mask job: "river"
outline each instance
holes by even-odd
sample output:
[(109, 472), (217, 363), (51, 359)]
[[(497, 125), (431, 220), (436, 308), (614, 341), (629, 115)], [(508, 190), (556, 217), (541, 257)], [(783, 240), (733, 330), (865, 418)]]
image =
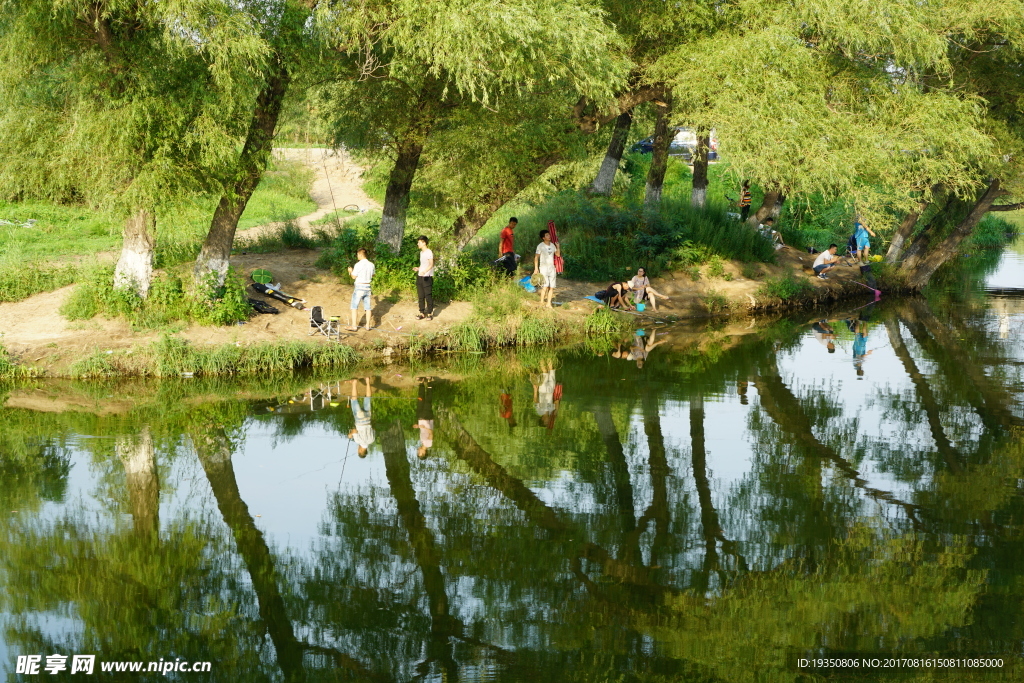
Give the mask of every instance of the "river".
[[(386, 368), (365, 379), (317, 375), (249, 380), (106, 383), (55, 382), (0, 388), (0, 668), (10, 680), (80, 680), (72, 662), (107, 680), (316, 681), (729, 681), (895, 680), (1022, 681), (1024, 642), (1024, 374), (1024, 257), (1011, 248), (990, 268), (985, 287), (937, 294), (926, 300), (863, 302), (736, 329), (645, 328), (616, 348), (524, 353)], [(138, 662), (145, 672), (103, 672)]]

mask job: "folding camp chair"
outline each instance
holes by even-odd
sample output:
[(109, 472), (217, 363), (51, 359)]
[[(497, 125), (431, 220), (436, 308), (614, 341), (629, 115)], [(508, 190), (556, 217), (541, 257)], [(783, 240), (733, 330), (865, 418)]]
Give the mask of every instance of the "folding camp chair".
[(321, 306), (313, 306), (310, 310), (310, 323), (311, 331), (309, 335), (323, 334), (329, 339), (333, 339), (340, 342), (341, 338), (340, 331), (340, 320), (339, 316), (325, 317)]

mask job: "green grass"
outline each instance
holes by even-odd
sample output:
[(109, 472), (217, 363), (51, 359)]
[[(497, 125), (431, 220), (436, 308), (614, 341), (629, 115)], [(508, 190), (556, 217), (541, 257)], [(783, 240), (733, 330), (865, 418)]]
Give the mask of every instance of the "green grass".
[(270, 342), (244, 346), (230, 344), (212, 347), (195, 347), (180, 338), (165, 336), (150, 346), (128, 352), (98, 350), (72, 364), (68, 371), (70, 376), (80, 378), (97, 378), (118, 376), (163, 377), (181, 376), (256, 375), (277, 372), (289, 372), (305, 368), (327, 369), (353, 365), (359, 358), (352, 348), (341, 344), (300, 341)]
[[(80, 205), (63, 205), (34, 201), (14, 203), (0, 201), (0, 219), (20, 223), (33, 218), (37, 221), (31, 228), (0, 226), (0, 301), (17, 301), (40, 292), (50, 291), (87, 277), (93, 269), (76, 267), (80, 261), (91, 262), (97, 254), (106, 252), (115, 255), (120, 249), (122, 222), (104, 211)], [(311, 170), (299, 162), (275, 161), (270, 167), (249, 202), (239, 224), (239, 230), (276, 221), (287, 221), (314, 211), (316, 206), (307, 193), (313, 177)], [(219, 198), (213, 196), (180, 201), (157, 211), (155, 266), (165, 268), (195, 259)]]
[(807, 279), (799, 276), (791, 271), (783, 275), (768, 277), (755, 293), (760, 297), (787, 301), (804, 297), (814, 290)]

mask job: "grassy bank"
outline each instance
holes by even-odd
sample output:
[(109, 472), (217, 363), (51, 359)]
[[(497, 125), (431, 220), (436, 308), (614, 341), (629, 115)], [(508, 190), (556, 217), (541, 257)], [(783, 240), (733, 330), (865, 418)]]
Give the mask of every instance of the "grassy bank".
[[(102, 210), (81, 205), (62, 205), (38, 201), (0, 202), (0, 219), (15, 225), (0, 225), (0, 302), (21, 300), (36, 293), (53, 290), (90, 277), (96, 256), (105, 253), (111, 261), (120, 250), (122, 220)], [(240, 230), (276, 221), (284, 221), (308, 214), (317, 207), (308, 195), (313, 172), (301, 162), (274, 161), (248, 203), (239, 225)], [(155, 266), (166, 268), (195, 259), (209, 226), (218, 198), (210, 196), (161, 207), (157, 210)]]

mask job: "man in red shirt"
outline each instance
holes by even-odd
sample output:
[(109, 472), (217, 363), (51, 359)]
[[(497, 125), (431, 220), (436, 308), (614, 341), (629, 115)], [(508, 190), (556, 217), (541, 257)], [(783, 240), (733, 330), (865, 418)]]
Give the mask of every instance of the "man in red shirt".
[(500, 233), (499, 258), (509, 277), (514, 277), (517, 267), (514, 250), (514, 230), (518, 222), (517, 217), (511, 217), (508, 224)]

